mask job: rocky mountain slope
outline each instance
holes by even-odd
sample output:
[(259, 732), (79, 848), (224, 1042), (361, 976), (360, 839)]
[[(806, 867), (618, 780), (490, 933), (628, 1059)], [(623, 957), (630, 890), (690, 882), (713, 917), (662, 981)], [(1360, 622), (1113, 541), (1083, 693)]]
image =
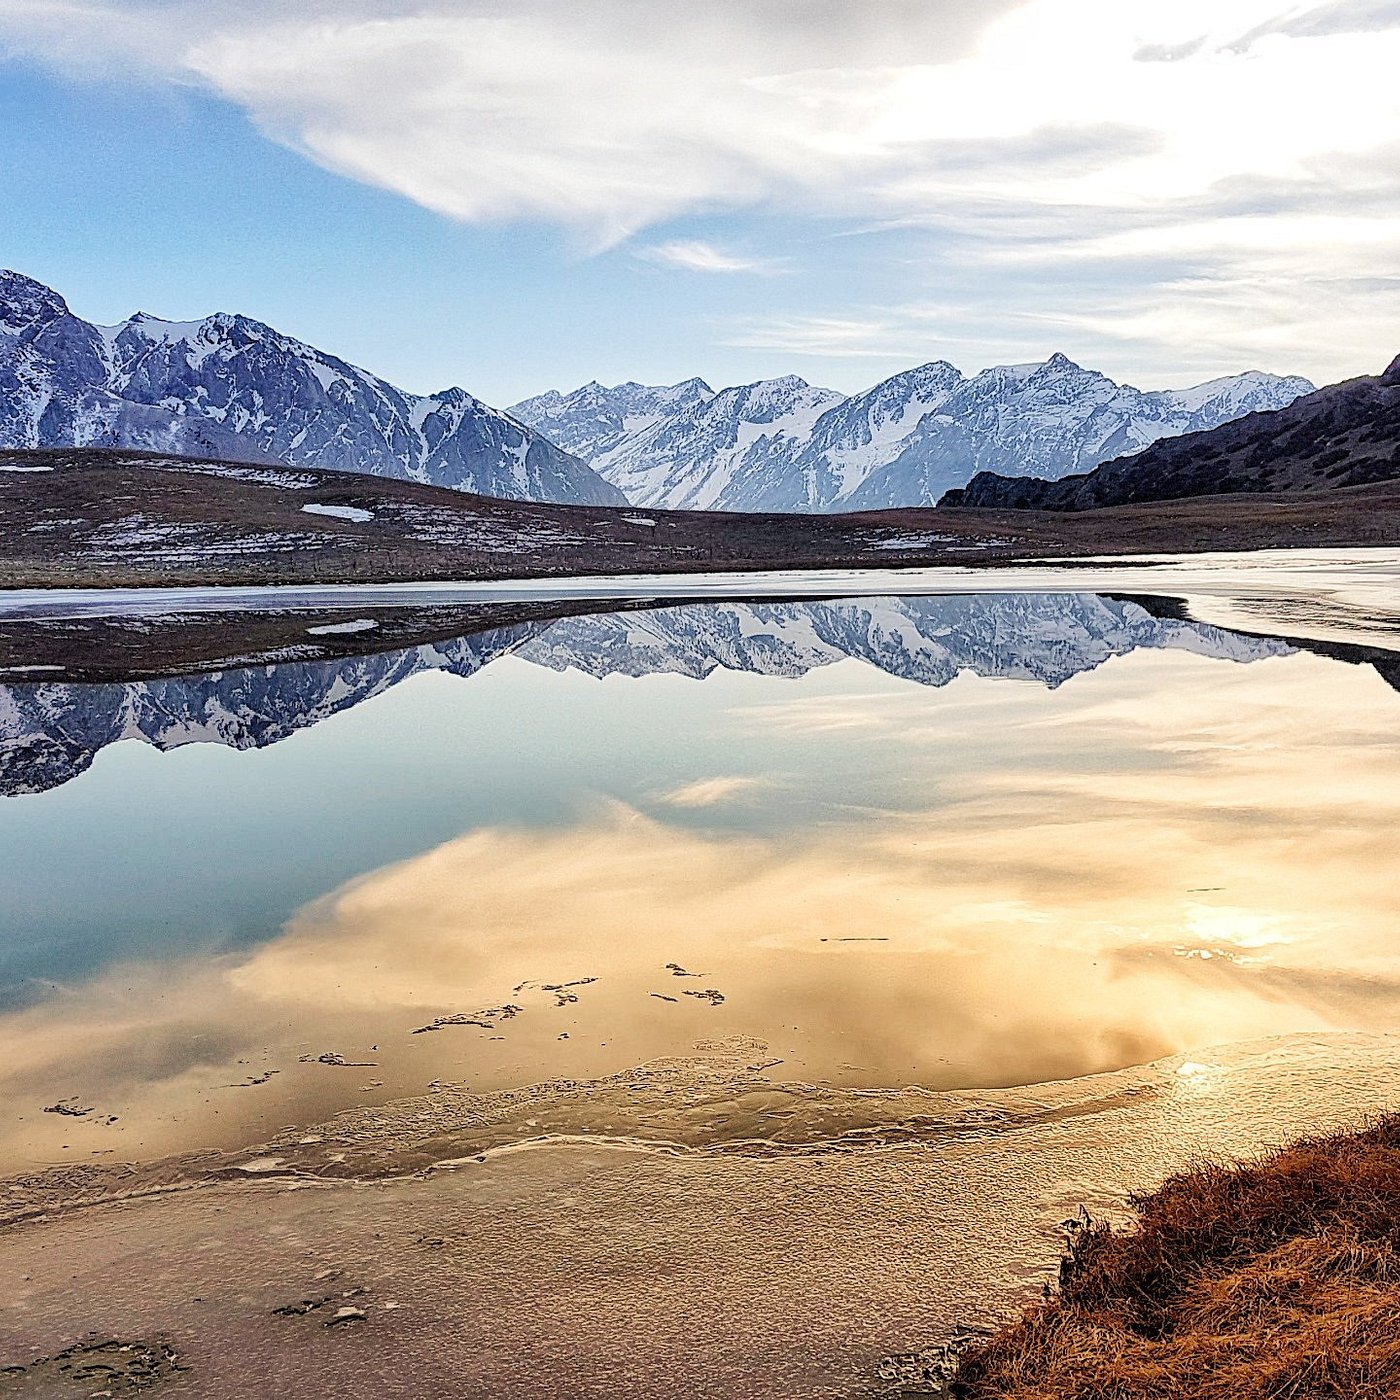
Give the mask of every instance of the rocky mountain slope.
[(566, 395), (553, 391), (514, 405), (510, 411), (592, 465), (638, 505), (776, 511), (830, 511), (930, 505), (980, 471), (1011, 471), (1047, 479), (1078, 472), (1166, 437), (1207, 429), (1254, 411), (1279, 408), (1313, 388), (1306, 379), (1252, 372), (1178, 391), (1142, 392), (1056, 355), (1041, 364), (995, 367), (969, 377), (942, 361), (910, 369), (850, 398), (790, 377), (715, 392), (698, 379), (666, 388), (628, 383), (608, 388), (594, 382)]
[(73, 316), (60, 294), (20, 274), (0, 271), (0, 447), (109, 446), (364, 472), (517, 499), (596, 504), (625, 504), (622, 494), (583, 463), (525, 425), (454, 387), (426, 397), (403, 392), (386, 381), (245, 316), (220, 313), (193, 323), (170, 322), (140, 312), (118, 326), (100, 327)]
[(433, 669), (467, 677), (506, 653), (557, 671), (575, 669), (593, 676), (675, 674), (699, 679), (718, 669), (791, 677), (853, 657), (891, 674), (931, 686), (944, 686), (965, 670), (983, 676), (1032, 680), (1051, 687), (1138, 648), (1170, 648), (1242, 663), (1288, 653), (1288, 645), (1271, 639), (1247, 637), (1195, 622), (1154, 618), (1137, 604), (1089, 594), (990, 595), (862, 599), (806, 603), (721, 603), (579, 617), (499, 628), (455, 640), (333, 661), (300, 661), (194, 676), (115, 684), (75, 685), (47, 680), (0, 687), (0, 794), (18, 795), (54, 788), (85, 770), (105, 745), (132, 738), (166, 749), (203, 741), (239, 748), (263, 747), (370, 699), (412, 675)]
[(1380, 376), (1355, 379), (1315, 391), (1274, 412), (1256, 412), (1213, 429), (1159, 442), (1139, 453), (1106, 463), (1089, 473), (1050, 482), (992, 473), (975, 476), (965, 489), (950, 491), (939, 504), (987, 509), (1029, 509), (1071, 511), (1225, 494), (1318, 492), (1400, 480), (1400, 356)]

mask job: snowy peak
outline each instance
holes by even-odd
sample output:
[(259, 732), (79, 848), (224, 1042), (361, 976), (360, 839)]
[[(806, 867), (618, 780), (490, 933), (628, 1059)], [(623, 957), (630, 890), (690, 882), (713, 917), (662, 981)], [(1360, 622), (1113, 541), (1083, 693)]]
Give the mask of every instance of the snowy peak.
[(593, 463), (599, 471), (619, 445), (651, 430), (670, 418), (691, 413), (714, 397), (714, 392), (703, 380), (693, 378), (671, 386), (649, 386), (629, 382), (608, 387), (594, 380), (565, 395), (554, 389), (511, 406), (509, 412), (565, 450)]
[(586, 465), (521, 422), (456, 387), (424, 399), (250, 317), (225, 311), (194, 321), (170, 321), (141, 311), (117, 326), (97, 327), (72, 316), (60, 295), (17, 273), (0, 274), (0, 373), (0, 447), (105, 445), (367, 472), (498, 496), (568, 503), (625, 504), (623, 496)]
[(671, 386), (648, 386), (630, 382), (608, 387), (593, 381), (566, 395), (553, 391), (513, 405), (510, 411), (537, 431), (586, 460), (635, 504), (701, 508), (724, 506), (733, 475), (749, 460), (772, 452), (778, 442), (803, 440), (821, 413), (844, 397), (835, 391), (814, 387), (796, 375), (714, 391), (703, 379), (693, 378)]
[(939, 360), (926, 363), (891, 377), (881, 383), (885, 384), (906, 383), (912, 387), (923, 390), (946, 390), (964, 382), (965, 378), (961, 371), (946, 360)]
[(1249, 371), (1237, 376), (1215, 379), (1184, 390), (1163, 391), (1163, 396), (1182, 411), (1191, 414), (1217, 414), (1221, 423), (1253, 411), (1269, 411), (1285, 405), (1279, 399), (1289, 395), (1291, 400), (1313, 391), (1314, 387), (1309, 380), (1296, 376), (1281, 377), (1259, 371)]
[(771, 435), (806, 431), (827, 407), (842, 401), (844, 396), (835, 391), (814, 387), (798, 376), (792, 375), (722, 390), (704, 405), (701, 416), (718, 425), (736, 442), (744, 436), (743, 427), (766, 428)]
[(34, 280), (12, 270), (0, 269), (0, 328), (15, 334), (28, 330), (39, 328), (70, 314), (66, 301), (57, 292)]
[(461, 387), (452, 387), (437, 392), (417, 402), (432, 405), (440, 409), (458, 413), (480, 409), (486, 407), (477, 399)]

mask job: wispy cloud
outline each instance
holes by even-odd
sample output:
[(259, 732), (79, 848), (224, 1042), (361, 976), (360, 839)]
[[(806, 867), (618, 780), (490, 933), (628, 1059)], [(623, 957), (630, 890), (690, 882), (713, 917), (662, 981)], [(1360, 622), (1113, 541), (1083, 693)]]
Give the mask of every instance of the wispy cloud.
[(688, 271), (712, 274), (770, 274), (783, 270), (783, 265), (776, 261), (733, 254), (702, 240), (678, 240), (643, 246), (637, 249), (637, 255), (644, 260)]
[(895, 323), (887, 319), (865, 319), (815, 316), (744, 320), (727, 335), (725, 343), (731, 347), (780, 351), (786, 354), (846, 358), (885, 358), (896, 353), (894, 336), (897, 330)]

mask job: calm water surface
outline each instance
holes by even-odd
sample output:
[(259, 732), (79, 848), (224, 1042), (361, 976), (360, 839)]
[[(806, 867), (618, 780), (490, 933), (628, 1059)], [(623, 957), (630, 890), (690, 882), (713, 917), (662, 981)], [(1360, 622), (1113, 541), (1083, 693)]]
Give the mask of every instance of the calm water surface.
[[(1217, 588), (1212, 606), (1244, 631), (1163, 616), (1101, 593), (1056, 591), (695, 604), (526, 625), (400, 652), (124, 684), (76, 686), (37, 672), (0, 689), (0, 1170), (251, 1145), (283, 1130), (457, 1086), (474, 1095), (735, 1055), (782, 1093), (729, 1110), (729, 1134), (782, 1142), (801, 1093), (1012, 1090), (1176, 1057), (1189, 1083), (1208, 1081), (1222, 1044), (1330, 1032), (1389, 1033), (1400, 1011), (1399, 699), (1374, 608), (1364, 609), (1345, 660), (1309, 647), (1317, 626), (1271, 637), (1247, 588), (1228, 607)], [(1294, 615), (1325, 615), (1329, 639), (1352, 635), (1334, 603), (1302, 591)], [(693, 1114), (669, 1130), (698, 1140), (716, 1126)], [(577, 1132), (616, 1129), (575, 1106)]]

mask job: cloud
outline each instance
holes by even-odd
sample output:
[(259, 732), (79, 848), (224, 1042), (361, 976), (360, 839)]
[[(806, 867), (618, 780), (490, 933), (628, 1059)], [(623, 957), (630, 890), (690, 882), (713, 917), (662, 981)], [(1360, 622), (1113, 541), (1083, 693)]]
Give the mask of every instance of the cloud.
[(724, 251), (707, 242), (696, 240), (679, 240), (644, 247), (638, 250), (638, 255), (647, 260), (688, 271), (724, 274), (747, 273), (769, 273), (779, 270), (779, 265), (770, 260), (738, 256)]
[[(920, 334), (978, 346), (977, 357), (1033, 358), (1064, 328), (1082, 334), (1076, 353), (1118, 352), (1139, 377), (1185, 351), (1204, 373), (1267, 357), (1320, 378), (1389, 360), (1399, 300), (1363, 294), (1395, 266), (1400, 174), (1385, 149), (1400, 121), (1400, 21), (1394, 0), (1346, 0), (1302, 9), (1283, 0), (1183, 0), (1133, 5), (1110, 0), (724, 0), (704, 6), (599, 0), (584, 7), (561, 0), (309, 0), (293, 8), (267, 0), (0, 0), (0, 44), (71, 72), (140, 75), (202, 86), (241, 106), (264, 133), (334, 172), (389, 190), (457, 220), (547, 220), (599, 250), (688, 215), (756, 210), (928, 232), (927, 265), (905, 270), (910, 305), (938, 298), (950, 311)], [(906, 343), (911, 317), (851, 303), (830, 302), (733, 331), (731, 345), (869, 359)], [(772, 270), (782, 255), (733, 253), (726, 244), (663, 237), (638, 251), (651, 261), (719, 275)], [(1302, 221), (1288, 201), (1308, 201), (1314, 217)], [(1043, 279), (1078, 263), (1066, 285)], [(993, 324), (997, 346), (978, 338)]]
[(1400, 7), (1395, 0), (1334, 0), (1299, 13), (1291, 11), (1256, 27), (1236, 41), (1234, 47), (1242, 52), (1261, 39), (1275, 35), (1299, 38), (1307, 38), (1372, 33), (1400, 28)]
[[(1219, 180), (1204, 190), (1148, 206), (1103, 207), (1048, 203), (1030, 210), (971, 200), (923, 222), (937, 240), (939, 277), (931, 294), (895, 301), (853, 304), (845, 298), (806, 317), (745, 315), (730, 321), (725, 337), (728, 344), (814, 357), (884, 361), (892, 368), (943, 356), (969, 369), (988, 363), (1042, 358), (1051, 349), (1149, 388), (1182, 383), (1248, 367), (1307, 374), (1319, 383), (1381, 370), (1395, 354), (1395, 327), (1400, 315), (1400, 198), (1397, 194), (1400, 146), (1388, 139), (1367, 150), (1299, 161), (1290, 172)], [(910, 221), (867, 232), (911, 247)]]
[(895, 323), (888, 319), (817, 317), (786, 317), (770, 320), (746, 319), (738, 323), (724, 341), (730, 347), (779, 351), (785, 354), (851, 358), (898, 358), (897, 342), (891, 338)]
[[(0, 9), (0, 37), (61, 64), (141, 61), (184, 82), (201, 82), (244, 107), (266, 132), (333, 170), (394, 190), (458, 219), (545, 218), (577, 226), (604, 243), (685, 212), (756, 203), (928, 213), (973, 193), (1009, 195), (1030, 207), (1068, 197), (1104, 206), (1170, 197), (1228, 176), (1286, 170), (1295, 158), (1363, 143), (1395, 114), (1390, 43), (1346, 44), (1347, 26), (1376, 25), (1384, 6), (1329, 6), (1300, 19), (1274, 0), (1189, 0), (1174, 6), (1125, 7), (1110, 0), (1001, 0), (1001, 4), (880, 0), (859, 7), (808, 0), (735, 0), (703, 7), (602, 0), (585, 8), (555, 0), (426, 0), (421, 5), (309, 4), (294, 13), (271, 3), (45, 3), (11, 0)], [(1279, 34), (1330, 34), (1332, 44), (1275, 45), (1252, 62), (1227, 47), (1242, 31), (1264, 33), (1272, 24)], [(1126, 127), (1144, 135), (1097, 152), (1065, 146), (1054, 132)], [(1177, 63), (1135, 63), (1143, 53), (1179, 56)], [(1301, 85), (1319, 101), (1296, 102)]]
[[(110, 52), (116, 72), (138, 53), (145, 71), (165, 68), (177, 82), (199, 82), (244, 107), (264, 132), (332, 170), (395, 191), (439, 212), (465, 220), (542, 218), (574, 226), (602, 247), (668, 217), (694, 209), (761, 201), (783, 190), (812, 191), (856, 174), (877, 150), (846, 121), (869, 79), (893, 62), (940, 64), (962, 57), (978, 32), (1016, 0), (876, 0), (857, 9), (831, 0), (737, 0), (706, 6), (601, 0), (584, 7), (558, 0), (431, 0), (419, 5), (315, 4), (290, 13), (281, 4), (98, 3), (45, 6), (30, 0), (9, 0), (0, 11), (0, 40), (64, 66), (99, 66)], [(787, 77), (826, 72), (836, 97), (818, 104), (783, 87)]]
[(1200, 35), (1178, 43), (1159, 43), (1144, 45), (1132, 55), (1134, 62), (1179, 62), (1192, 57), (1204, 47), (1205, 35)]

